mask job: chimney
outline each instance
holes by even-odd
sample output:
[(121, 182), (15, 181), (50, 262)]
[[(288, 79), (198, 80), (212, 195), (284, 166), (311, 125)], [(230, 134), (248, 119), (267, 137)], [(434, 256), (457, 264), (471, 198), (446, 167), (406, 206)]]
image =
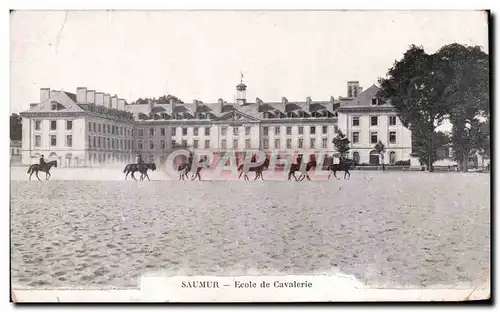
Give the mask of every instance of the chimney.
[(347, 97), (355, 98), (360, 93), (359, 90), (359, 81), (347, 81)]
[(199, 119), (198, 109), (199, 101), (195, 99), (193, 101), (193, 109), (192, 107), (194, 117), (197, 119)]
[(77, 103), (82, 104), (86, 104), (87, 102), (87, 88), (85, 87), (78, 87), (76, 91)]
[(98, 105), (102, 105), (100, 106), (104, 105), (104, 93), (102, 92), (96, 92), (95, 95), (95, 104)]
[(110, 95), (108, 94), (104, 94), (104, 102), (103, 104), (104, 106), (109, 108), (110, 106), (111, 108)]
[(224, 100), (221, 98), (218, 99), (218, 103), (217, 107), (218, 113), (222, 113), (222, 111), (224, 104)]
[(310, 105), (312, 104), (312, 100), (310, 96), (309, 95), (306, 99), (305, 108), (304, 107), (305, 112), (309, 113), (310, 111)]
[(125, 99), (123, 99), (119, 98), (118, 101), (118, 109), (124, 111), (126, 110), (125, 105)]
[(40, 91), (40, 102), (42, 102), (50, 98), (50, 88), (41, 88)]
[(62, 92), (60, 91), (54, 90), (50, 90), (50, 98), (54, 97), (57, 93)]
[(87, 102), (90, 103), (95, 103), (95, 90), (88, 90), (87, 93)]
[(152, 100), (150, 99), (148, 99), (149, 112), (150, 110), (151, 112), (154, 107), (154, 104)]
[(176, 118), (174, 117), (175, 115), (175, 111), (176, 105), (173, 98), (171, 98), (170, 97), (169, 102), (171, 106), (171, 110), (173, 118)]
[(331, 96), (330, 99), (329, 103), (331, 107), (331, 111), (334, 112), (335, 110), (335, 100), (333, 96)]
[(257, 111), (259, 111), (260, 113), (263, 102), (260, 98), (257, 97), (255, 103), (256, 101), (257, 107)]
[(115, 109), (118, 109), (118, 98), (116, 94), (115, 95), (111, 97), (111, 107)]
[(288, 101), (286, 97), (282, 97), (282, 103), (283, 105), (287, 105), (288, 103)]

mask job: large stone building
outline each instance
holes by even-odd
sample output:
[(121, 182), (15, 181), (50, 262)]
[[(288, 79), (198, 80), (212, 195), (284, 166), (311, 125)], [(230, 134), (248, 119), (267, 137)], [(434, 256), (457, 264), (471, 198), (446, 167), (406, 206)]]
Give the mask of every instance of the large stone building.
[[(366, 90), (358, 93), (358, 86), (357, 82), (349, 82), (348, 87), (353, 89), (353, 93), (358, 95), (354, 97), (340, 98), (340, 106), (338, 109), (338, 127), (348, 138), (351, 142), (351, 146), (350, 155), (357, 163), (377, 165), (383, 160), (385, 164), (393, 164), (397, 161), (407, 161), (411, 159), (412, 145), (411, 131), (407, 128), (403, 126), (394, 107), (389, 102), (385, 102), (377, 97), (379, 89), (377, 86), (373, 85)], [(380, 141), (384, 144), (385, 150), (382, 158), (374, 149), (375, 144)]]
[(174, 97), (128, 104), (122, 99), (79, 87), (76, 94), (60, 91), (41, 89), (40, 103), (33, 104), (30, 110), (22, 113), (23, 121), (23, 163), (37, 162), (40, 154), (60, 160), (64, 166), (132, 162), (137, 154), (141, 154), (145, 161), (164, 163), (173, 146), (185, 146), (195, 150), (205, 150), (219, 153), (231, 150), (237, 152), (260, 150), (268, 152), (307, 152), (313, 150), (317, 153), (337, 154), (332, 141), (339, 129), (348, 136), (352, 143), (350, 156), (362, 163), (377, 163), (379, 158), (373, 155), (373, 147), (380, 139), (386, 146), (387, 159), (391, 162), (408, 159), (411, 152), (411, 136), (409, 130), (402, 126), (393, 107), (376, 98), (377, 86), (372, 86), (363, 92), (357, 81), (348, 81), (347, 86), (347, 97), (318, 101), (309, 97), (302, 101), (292, 101), (284, 97), (278, 102), (268, 102), (258, 98), (250, 102), (246, 97), (247, 86), (241, 81), (236, 87), (235, 101), (231, 103), (221, 99), (214, 103), (207, 103), (197, 100), (185, 104)]
[(40, 102), (31, 104), (30, 110), (21, 113), (22, 121), (22, 164), (38, 163), (39, 156), (44, 155), (47, 160), (58, 160), (60, 166), (79, 166), (103, 163), (132, 161), (134, 148), (133, 130), (134, 122), (133, 115), (125, 111), (125, 100), (119, 99), (116, 95), (112, 97), (107, 94), (84, 88), (78, 88), (76, 94), (64, 91), (58, 91), (42, 88), (40, 92)]

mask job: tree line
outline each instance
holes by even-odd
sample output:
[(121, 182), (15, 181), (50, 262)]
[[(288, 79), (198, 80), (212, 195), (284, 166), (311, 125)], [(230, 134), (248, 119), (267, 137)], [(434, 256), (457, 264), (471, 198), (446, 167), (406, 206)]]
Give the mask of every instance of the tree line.
[[(403, 58), (395, 63), (388, 71), (385, 78), (379, 78), (380, 89), (377, 96), (393, 105), (397, 111), (403, 125), (412, 131), (412, 154), (420, 159), (426, 166), (428, 171), (433, 171), (433, 164), (437, 157), (437, 149), (449, 143), (454, 151), (453, 157), (460, 165), (463, 171), (468, 171), (468, 157), (476, 152), (490, 159), (490, 114), (489, 81), (489, 55), (477, 46), (470, 46), (453, 43), (442, 47), (433, 54), (426, 53), (422, 47), (413, 45), (404, 53)], [(339, 152), (343, 155), (347, 154), (351, 142), (340, 132), (333, 142)], [(435, 131), (447, 119), (452, 125), (451, 134)], [(379, 152), (383, 147), (383, 143), (379, 142), (373, 147)]]

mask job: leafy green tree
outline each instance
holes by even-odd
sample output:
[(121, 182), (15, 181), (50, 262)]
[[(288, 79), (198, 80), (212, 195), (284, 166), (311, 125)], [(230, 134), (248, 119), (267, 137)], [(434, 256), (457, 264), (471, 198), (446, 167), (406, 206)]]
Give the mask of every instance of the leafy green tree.
[(374, 147), (375, 151), (380, 155), (382, 166), (382, 170), (385, 170), (384, 154), (385, 150), (385, 146), (380, 139)]
[(18, 114), (14, 113), (10, 115), (10, 139), (13, 140), (22, 140), (22, 119)]
[[(420, 162), (429, 168), (429, 162), (427, 143), (426, 139), (421, 136), (412, 133), (412, 155), (419, 158)], [(432, 144), (432, 160), (439, 160), (443, 157), (437, 153), (439, 149), (447, 146), (450, 142), (450, 136), (443, 132), (438, 131), (433, 133)]]
[(392, 104), (398, 112), (403, 125), (412, 131), (421, 145), (424, 144), (427, 151), (427, 160), (429, 171), (433, 172), (433, 134), (435, 130), (449, 114), (451, 104), (443, 99), (449, 80), (445, 74), (444, 68), (439, 55), (425, 53), (424, 48), (413, 45), (404, 54), (403, 59), (396, 61), (393, 67), (389, 69), (386, 77), (379, 80), (381, 87), (378, 96)]
[(336, 149), (341, 155), (341, 157), (347, 157), (347, 154), (350, 149), (350, 143), (351, 143), (345, 135), (339, 130), (337, 135), (332, 141)]
[(437, 53), (442, 61), (445, 74), (448, 79), (448, 85), (445, 91), (444, 100), (450, 104), (449, 119), (453, 126), (451, 139), (455, 152), (456, 159), (461, 165), (462, 170), (468, 171), (468, 156), (481, 150), (479, 145), (485, 145), (485, 140), (489, 140), (489, 133), (484, 131), (480, 118), (484, 118), (489, 119), (490, 111), (489, 84), (489, 57), (479, 46), (468, 46), (455, 43), (443, 46)]

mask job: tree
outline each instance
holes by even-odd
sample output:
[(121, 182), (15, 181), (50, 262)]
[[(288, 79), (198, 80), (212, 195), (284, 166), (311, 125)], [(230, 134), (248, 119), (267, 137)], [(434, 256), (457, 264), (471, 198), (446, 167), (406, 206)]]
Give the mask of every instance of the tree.
[[(412, 155), (419, 158), (420, 162), (429, 168), (429, 161), (427, 144), (426, 140), (422, 141), (421, 136), (415, 135), (412, 132)], [(441, 148), (447, 146), (450, 141), (450, 136), (443, 132), (438, 131), (433, 133), (432, 144), (432, 160), (439, 160), (443, 158), (442, 156), (436, 152)]]
[(449, 102), (443, 100), (448, 81), (443, 69), (443, 65), (438, 55), (434, 54), (426, 54), (423, 48), (412, 45), (400, 61), (396, 61), (393, 67), (388, 70), (387, 78), (378, 79), (381, 86), (378, 96), (383, 100), (389, 102), (394, 106), (398, 112), (403, 125), (411, 130), (414, 134), (419, 142), (424, 145), (427, 151), (427, 160), (429, 171), (433, 172), (433, 145), (432, 141), (434, 131), (448, 115), (450, 106)]
[(350, 143), (351, 143), (345, 135), (339, 130), (338, 134), (332, 141), (336, 149), (341, 155), (341, 157), (346, 157), (347, 154), (350, 149)]
[(375, 151), (380, 155), (382, 164), (382, 168), (383, 172), (385, 170), (384, 155), (385, 149), (385, 145), (379, 140), (377, 144), (374, 147)]
[(18, 114), (14, 113), (10, 115), (10, 139), (13, 140), (22, 140), (22, 119)]
[(489, 86), (489, 56), (477, 46), (468, 46), (455, 43), (443, 46), (437, 53), (442, 61), (445, 73), (448, 78), (448, 85), (445, 91), (444, 98), (451, 108), (449, 112), (449, 119), (453, 126), (451, 139), (455, 152), (456, 160), (460, 162), (462, 170), (468, 171), (468, 156), (480, 150), (478, 144), (485, 145), (485, 140), (489, 140), (489, 133), (484, 131), (481, 119), (489, 119), (490, 111)]

